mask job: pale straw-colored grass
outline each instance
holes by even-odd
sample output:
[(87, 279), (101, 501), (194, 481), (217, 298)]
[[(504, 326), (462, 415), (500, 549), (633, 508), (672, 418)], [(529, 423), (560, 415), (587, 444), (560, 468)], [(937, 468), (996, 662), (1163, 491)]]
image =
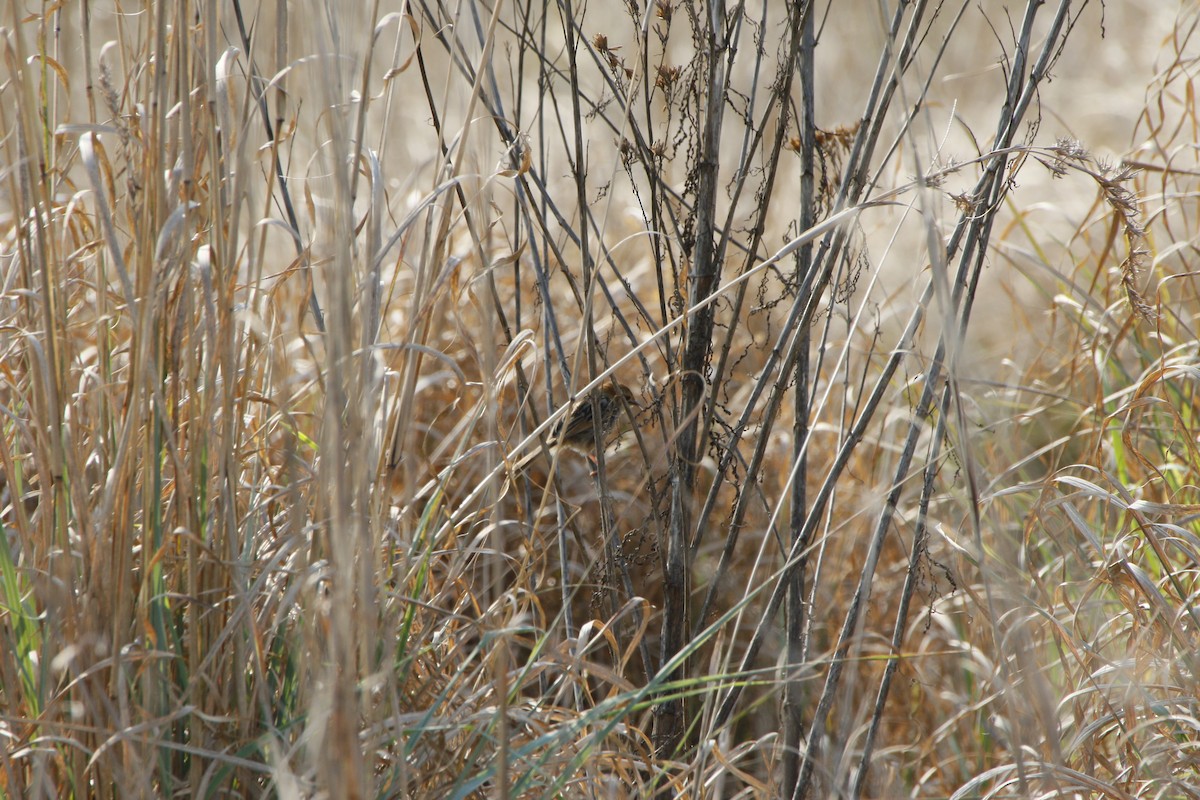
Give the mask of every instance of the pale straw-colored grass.
[[(1, 22), (0, 157), (0, 797), (1184, 797), (1197, 795), (1197, 380), (1193, 11), (1180, 13), (1155, 76), (1126, 74), (1135, 96), (1149, 83), (1127, 163), (1110, 165), (1048, 122), (1087, 115), (1060, 87), (1094, 85), (1081, 52), (1117, 47), (1066, 2), (906, 4), (893, 20), (878, 5), (832, 4), (807, 17), (791, 4), (328, 4), (11, 7)], [(543, 454), (524, 474), (512, 469), (590, 389), (613, 378), (635, 388), (634, 427), (591, 462), (574, 453)]]

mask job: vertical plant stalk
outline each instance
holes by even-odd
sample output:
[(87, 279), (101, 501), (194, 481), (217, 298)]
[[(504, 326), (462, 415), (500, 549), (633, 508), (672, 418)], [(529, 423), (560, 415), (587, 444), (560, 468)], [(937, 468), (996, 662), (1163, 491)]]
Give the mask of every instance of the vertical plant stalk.
[[(258, 90), (263, 84), (253, 57), (255, 51), (245, 24), (240, 0), (233, 0), (232, 5), (240, 39), (246, 54), (250, 70), (250, 83), (267, 138), (271, 143), (272, 168), (275, 180), (278, 184), (288, 223), (298, 237), (300, 229), (289, 187), (289, 180), (280, 157), (280, 148), (283, 142), (278, 136), (282, 132), (283, 114), (279, 113), (273, 125), (265, 93)], [(304, 249), (301, 267), (308, 282), (308, 304), (318, 331), (323, 333), (325, 329), (325, 318), (317, 298), (308, 257), (309, 251)], [(280, 2), (278, 12), (286, 17), (286, 3)], [(282, 90), (279, 98), (280, 108), (285, 101)]]
[[(804, 602), (807, 555), (803, 555), (783, 579), (788, 587), (785, 610), (786, 656), (783, 679), (782, 725), (784, 738), (782, 755), (781, 794), (791, 795), (798, 785), (803, 731), (804, 688), (798, 677), (805, 653), (805, 615)], [(799, 63), (802, 112), (799, 122), (801, 159), (800, 228), (807, 231), (815, 223), (814, 166), (816, 140), (815, 107), (815, 38), (813, 13), (806, 13), (802, 22)], [(790, 542), (792, 552), (807, 553), (808, 541), (803, 532), (803, 521), (806, 517), (807, 453), (809, 406), (809, 330), (807, 326), (799, 333), (800, 344), (795, 368), (793, 442), (793, 462), (797, 464), (797, 478), (791, 483)], [(796, 259), (798, 275), (812, 270), (813, 246), (808, 242), (799, 251)]]
[[(706, 377), (713, 332), (714, 307), (711, 303), (690, 315), (681, 368), (682, 399), (673, 420), (677, 433), (671, 455), (670, 493), (670, 520), (663, 554), (664, 600), (660, 663), (668, 664), (682, 648), (691, 625), (687, 608), (690, 590), (688, 540), (690, 535), (698, 448), (698, 432), (707, 386)], [(696, 236), (691, 267), (688, 272), (688, 306), (693, 308), (709, 297), (720, 279), (721, 267), (717, 260), (715, 221), (719, 150), (725, 100), (727, 33), (729, 22), (723, 0), (710, 0), (705, 6), (707, 24), (705, 62), (707, 69), (707, 99), (697, 167)], [(672, 698), (655, 708), (654, 741), (657, 752), (668, 755), (676, 749), (686, 725), (681, 701)], [(681, 678), (685, 675), (662, 675), (661, 679)]]
[[(854, 774), (848, 796), (853, 799), (861, 797), (893, 677), (900, 663), (899, 654), (902, 646), (912, 599), (920, 573), (920, 560), (927, 556), (926, 549), (928, 537), (928, 509), (935, 490), (936, 478), (940, 465), (941, 446), (945, 439), (946, 414), (941, 413), (937, 421), (937, 429), (932, 439), (924, 473), (924, 480), (905, 581), (901, 592), (890, 644), (892, 654), (884, 668), (858, 766)], [(910, 440), (915, 441), (915, 436), (928, 420), (932, 406), (934, 384), (926, 382), (913, 419)], [(947, 408), (949, 387), (944, 389), (941, 407)]]

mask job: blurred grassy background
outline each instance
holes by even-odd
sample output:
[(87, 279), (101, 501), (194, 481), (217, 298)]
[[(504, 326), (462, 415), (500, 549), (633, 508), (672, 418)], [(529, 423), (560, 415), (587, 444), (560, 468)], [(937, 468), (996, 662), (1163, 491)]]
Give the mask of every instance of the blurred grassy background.
[[(0, 412), (0, 792), (6, 797), (811, 797), (1196, 796), (1197, 524), (1195, 204), (1195, 4), (877, 3), (706, 5), (661, 1), (572, 5), (388, 3), (12, 4), (0, 20), (5, 64), (0, 90)], [(594, 463), (575, 453), (542, 453), (524, 473), (512, 468), (597, 386), (617, 379), (638, 399)], [(708, 52), (722, 32), (736, 48)], [(1029, 74), (1044, 52), (1050, 75)], [(896, 74), (892, 96), (870, 100)]]

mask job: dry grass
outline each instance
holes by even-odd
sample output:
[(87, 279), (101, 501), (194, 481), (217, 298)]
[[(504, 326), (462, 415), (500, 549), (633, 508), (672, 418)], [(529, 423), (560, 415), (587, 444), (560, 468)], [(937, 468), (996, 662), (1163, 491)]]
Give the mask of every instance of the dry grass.
[[(1177, 18), (1124, 164), (1104, 165), (1075, 140), (1042, 134), (1044, 80), (1077, 48), (1108, 48), (1061, 3), (907, 4), (894, 21), (849, 5), (725, 7), (729, 26), (709, 31), (709, 6), (659, 1), (645, 9), (628, 5), (222, 4), (6, 9), (0, 94), (0, 529), (0, 797), (1198, 797), (1200, 528), (1195, 175), (1195, 10)], [(570, 452), (512, 469), (592, 387), (615, 378), (636, 389), (635, 427), (590, 463)], [(961, 109), (942, 81), (949, 69), (979, 81)], [(851, 25), (863, 35), (853, 52), (830, 33)]]

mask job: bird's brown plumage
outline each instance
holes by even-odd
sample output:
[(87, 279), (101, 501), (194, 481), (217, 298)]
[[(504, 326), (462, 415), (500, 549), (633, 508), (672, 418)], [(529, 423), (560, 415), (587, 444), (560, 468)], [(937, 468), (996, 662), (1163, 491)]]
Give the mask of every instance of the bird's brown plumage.
[[(594, 392), (594, 401), (587, 399), (580, 400), (569, 418), (559, 421), (547, 443), (552, 450), (564, 447), (589, 455), (594, 452), (596, 445), (592, 416), (594, 408), (599, 415), (600, 429), (602, 442), (617, 426), (623, 412), (622, 396), (631, 409), (640, 409), (632, 391), (621, 383), (612, 383), (602, 387)], [(525, 456), (516, 466), (517, 471), (522, 470), (540, 454), (539, 450)]]

